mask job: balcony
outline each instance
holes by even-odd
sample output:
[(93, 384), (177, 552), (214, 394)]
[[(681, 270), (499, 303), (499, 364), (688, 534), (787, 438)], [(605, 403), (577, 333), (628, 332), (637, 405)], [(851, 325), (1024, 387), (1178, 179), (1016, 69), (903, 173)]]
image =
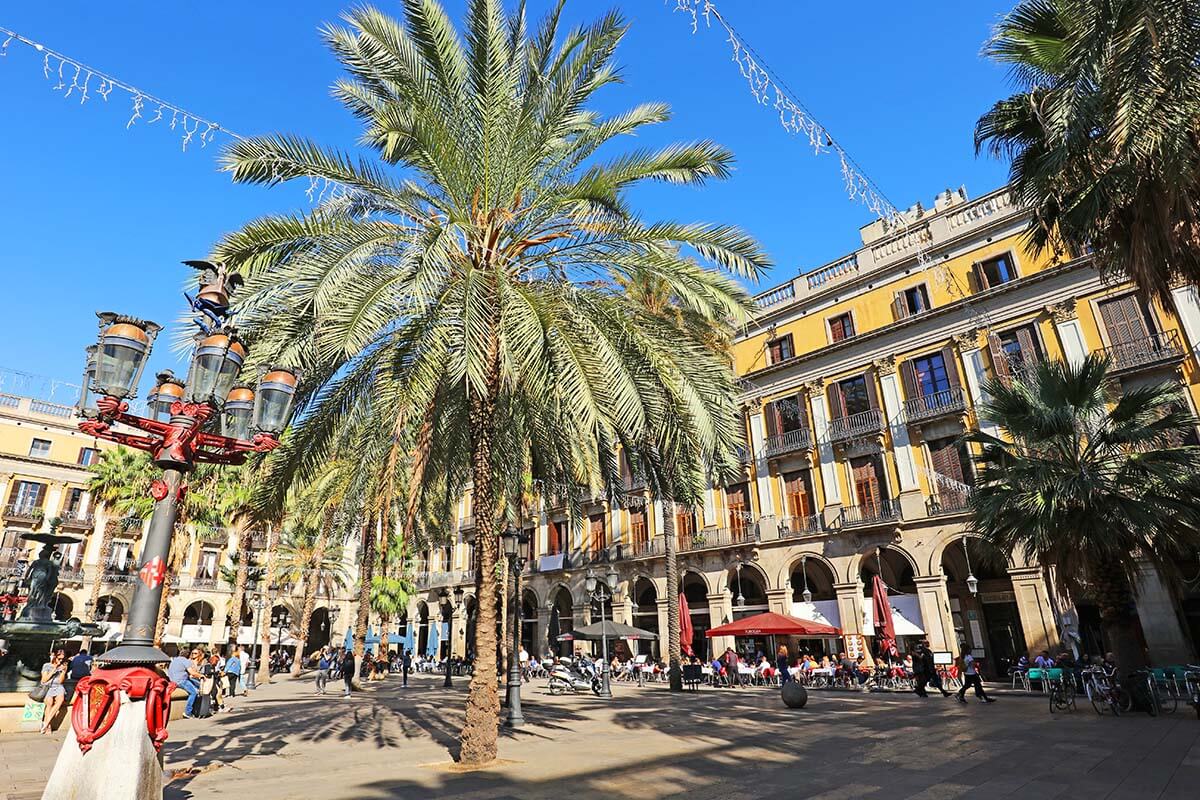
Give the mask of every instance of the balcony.
[(790, 453), (800, 451), (809, 451), (812, 447), (812, 439), (811, 432), (804, 427), (767, 437), (762, 448), (762, 455), (766, 458), (778, 457)]
[(63, 566), (59, 574), (59, 583), (80, 585), (83, 583), (85, 575), (82, 566), (77, 565), (75, 566)]
[(94, 514), (77, 509), (65, 510), (60, 517), (60, 522), (63, 527), (79, 529), (89, 529), (93, 527), (94, 523)]
[(115, 585), (120, 585), (124, 584), (133, 585), (137, 580), (137, 572), (136, 568), (121, 570), (115, 567), (109, 567), (104, 570), (102, 581), (104, 584)]
[(40, 506), (27, 503), (16, 503), (5, 506), (4, 513), (4, 518), (8, 521), (32, 524), (40, 524), (45, 517), (45, 510)]
[(201, 543), (224, 545), (228, 543), (228, 532), (226, 528), (206, 527), (198, 527), (196, 531), (197, 540)]
[(882, 499), (876, 503), (858, 506), (848, 506), (843, 508), (838, 520), (838, 527), (845, 528), (860, 527), (885, 523), (899, 519), (899, 504), (889, 499)]
[(779, 521), (779, 538), (792, 538), (821, 533), (824, 529), (821, 514), (815, 514), (804, 517), (785, 517)]
[(214, 577), (204, 576), (196, 575), (198, 576), (190, 576), (190, 580), (186, 583), (185, 588), (189, 588), (195, 590), (217, 590), (220, 579)]
[(875, 435), (883, 431), (883, 416), (881, 410), (873, 408), (844, 417), (836, 418), (831, 421), (829, 427), (829, 438), (832, 443), (846, 442)]
[(33, 558), (33, 552), (26, 547), (13, 546), (0, 548), (0, 576), (7, 575), (23, 576), (28, 563)]
[(954, 388), (920, 396), (906, 401), (904, 407), (906, 418), (909, 423), (913, 424), (931, 420), (946, 416), (962, 414), (966, 409), (965, 397), (961, 388)]
[(1113, 373), (1130, 372), (1154, 368), (1182, 360), (1185, 354), (1176, 330), (1151, 335), (1144, 338), (1103, 348), (1099, 351), (1109, 359)]
[(473, 514), (469, 516), (464, 516), (458, 523), (459, 530), (473, 530), (475, 527), (475, 518)]
[(662, 537), (655, 537), (651, 539), (637, 540), (629, 544), (622, 544), (618, 546), (618, 558), (624, 560), (656, 557), (664, 554), (664, 543)]
[(936, 516), (946, 514), (963, 512), (969, 509), (970, 493), (966, 491), (943, 490), (939, 494), (926, 499), (926, 511), (929, 516)]
[(750, 544), (758, 541), (757, 533), (753, 525), (747, 524), (733, 528), (709, 528), (693, 533), (690, 537), (684, 536), (678, 538), (678, 551), (682, 553), (717, 548)]

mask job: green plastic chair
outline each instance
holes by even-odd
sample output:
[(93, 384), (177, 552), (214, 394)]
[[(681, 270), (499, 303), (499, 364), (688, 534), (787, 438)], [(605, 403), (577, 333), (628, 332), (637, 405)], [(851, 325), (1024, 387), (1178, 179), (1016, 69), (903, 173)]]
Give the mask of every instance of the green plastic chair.
[(1040, 687), (1043, 692), (1046, 690), (1046, 670), (1042, 668), (1030, 667), (1027, 672), (1027, 683), (1031, 686), (1033, 681), (1039, 681), (1041, 685)]

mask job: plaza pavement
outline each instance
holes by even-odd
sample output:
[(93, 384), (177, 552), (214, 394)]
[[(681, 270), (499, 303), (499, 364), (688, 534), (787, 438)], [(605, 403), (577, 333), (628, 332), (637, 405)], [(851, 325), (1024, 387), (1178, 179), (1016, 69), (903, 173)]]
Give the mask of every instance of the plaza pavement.
[[(1189, 706), (1158, 720), (1139, 713), (1116, 719), (1099, 717), (1085, 703), (1074, 713), (1050, 715), (1043, 697), (999, 693), (1000, 701), (989, 706), (938, 697), (817, 691), (804, 711), (785, 710), (775, 689), (713, 690), (673, 695), (660, 685), (643, 688), (618, 683), (611, 703), (583, 696), (549, 697), (539, 681), (524, 687), (527, 728), (503, 733), (500, 756), (508, 762), (485, 771), (457, 772), (447, 768), (461, 721), (466, 679), (445, 691), (438, 676), (418, 675), (405, 690), (394, 676), (346, 702), (336, 695), (314, 696), (311, 683), (286, 680), (263, 688), (213, 719), (176, 721), (165, 749), (168, 770), (177, 772), (166, 791), (166, 798), (235, 798), (239, 800), (421, 798), (457, 798), (478, 800), (689, 797), (870, 798), (935, 800), (941, 798), (1135, 798), (1194, 799), (1200, 795), (1200, 723)], [(0, 735), (0, 800), (37, 798), (63, 736)]]

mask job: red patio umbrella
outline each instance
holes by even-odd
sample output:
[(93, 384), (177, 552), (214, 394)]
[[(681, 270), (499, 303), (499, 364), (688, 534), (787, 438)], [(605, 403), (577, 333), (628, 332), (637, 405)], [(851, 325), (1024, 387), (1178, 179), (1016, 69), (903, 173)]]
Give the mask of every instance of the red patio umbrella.
[(694, 636), (694, 629), (685, 595), (681, 592), (679, 596), (680, 636), (681, 648), (684, 655), (691, 656), (695, 654), (691, 643)]
[(898, 656), (894, 623), (890, 604), (887, 593), (887, 588), (880, 575), (876, 574), (873, 579), (872, 599), (874, 636), (878, 644), (878, 652), (883, 655)]
[(707, 637), (726, 636), (788, 635), (807, 638), (837, 637), (842, 635), (839, 628), (774, 612), (765, 612), (728, 623), (706, 631)]

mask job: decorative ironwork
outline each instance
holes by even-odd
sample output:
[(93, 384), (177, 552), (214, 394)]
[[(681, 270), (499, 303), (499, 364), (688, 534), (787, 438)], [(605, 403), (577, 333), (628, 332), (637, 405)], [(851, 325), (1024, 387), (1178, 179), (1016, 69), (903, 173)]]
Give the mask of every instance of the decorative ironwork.
[(823, 532), (825, 530), (821, 514), (814, 514), (804, 517), (786, 517), (780, 520), (779, 531), (780, 538), (788, 538), (809, 535)]
[(952, 388), (927, 394), (905, 401), (905, 414), (908, 421), (914, 423), (932, 419), (948, 415), (962, 413), (967, 409), (964, 394), (961, 388)]
[(770, 458), (793, 452), (810, 450), (813, 446), (811, 433), (806, 427), (793, 430), (767, 437), (762, 448), (762, 457)]
[(886, 498), (873, 503), (856, 506), (847, 506), (842, 509), (838, 522), (839, 527), (854, 527), (870, 525), (896, 520), (900, 517), (898, 504)]
[(878, 434), (883, 430), (883, 415), (879, 409), (869, 409), (864, 411), (831, 420), (829, 427), (829, 437), (831, 442), (842, 442)]
[(1109, 358), (1114, 372), (1130, 371), (1155, 367), (1174, 361), (1182, 360), (1185, 354), (1177, 331), (1169, 331), (1150, 335), (1144, 338), (1103, 348), (1100, 352)]

